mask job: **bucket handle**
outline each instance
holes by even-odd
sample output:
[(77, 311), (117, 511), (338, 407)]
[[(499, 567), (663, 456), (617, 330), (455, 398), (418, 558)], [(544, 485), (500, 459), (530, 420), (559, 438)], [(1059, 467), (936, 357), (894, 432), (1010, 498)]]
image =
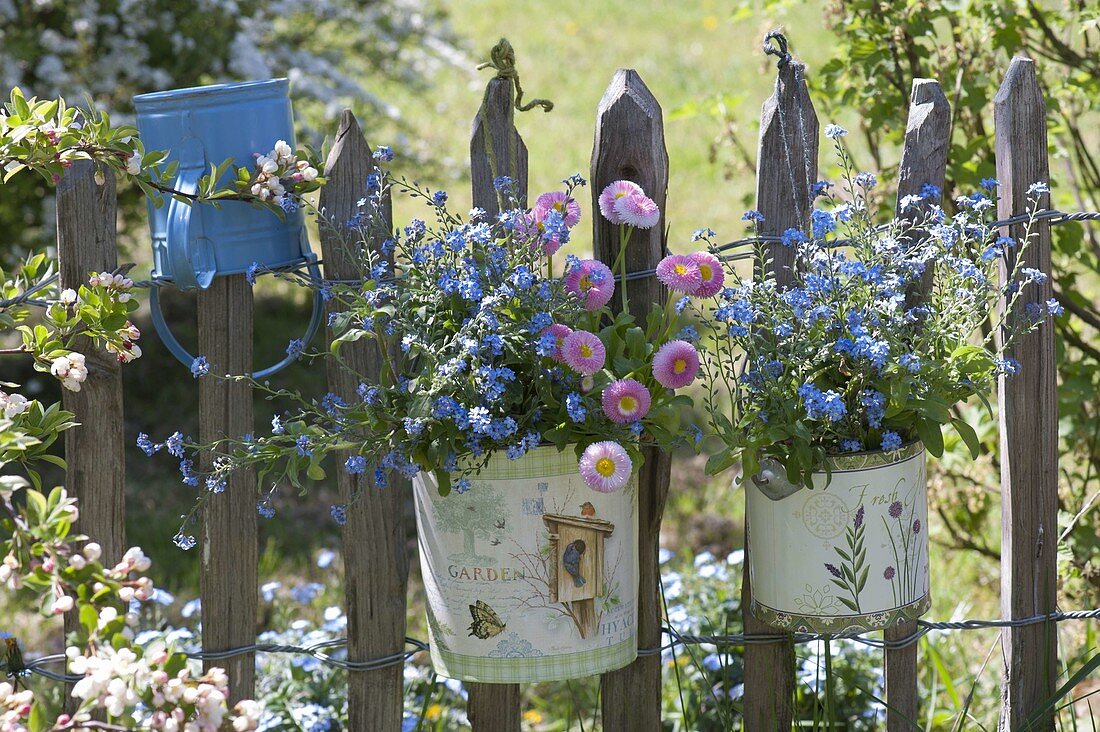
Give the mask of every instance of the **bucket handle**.
[[(151, 317), (155, 328), (162, 341), (175, 358), (189, 368), (196, 359), (180, 343), (170, 329), (163, 315), (159, 300), (159, 287), (155, 286), (151, 288), (149, 302)], [(303, 341), (304, 345), (310, 343), (319, 329), (324, 309), (324, 300), (319, 288), (314, 294), (311, 317)], [(275, 374), (296, 360), (299, 356), (288, 354), (285, 358), (273, 365), (253, 373), (252, 378), (259, 380)], [(322, 277), (319, 265), (315, 255), (309, 254), (307, 258), (307, 270), (315, 282), (320, 282)]]
[[(193, 216), (195, 203), (188, 203), (172, 197), (168, 204), (166, 234), (168, 254), (172, 264), (173, 284), (181, 290), (209, 287), (216, 272), (213, 244), (205, 235), (201, 216)], [(199, 179), (205, 170), (205, 152), (201, 143), (195, 136), (187, 135), (180, 145), (179, 157), (181, 165), (174, 187), (180, 193), (190, 196), (197, 194)], [(185, 127), (189, 128), (189, 113), (185, 118)]]

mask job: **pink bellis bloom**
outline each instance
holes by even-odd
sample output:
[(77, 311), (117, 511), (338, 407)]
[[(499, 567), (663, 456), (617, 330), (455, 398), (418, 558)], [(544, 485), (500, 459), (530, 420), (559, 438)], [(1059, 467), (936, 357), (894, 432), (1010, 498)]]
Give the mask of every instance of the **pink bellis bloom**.
[(674, 255), (665, 256), (658, 265), (656, 269), (656, 277), (672, 291), (687, 294), (693, 294), (700, 289), (703, 281), (700, 266), (690, 255)]
[(565, 360), (562, 348), (564, 340), (573, 332), (571, 328), (563, 324), (556, 323), (549, 326), (542, 331), (542, 335), (549, 334), (553, 335), (555, 339), (555, 349), (551, 356), (552, 359), (560, 363), (564, 362)]
[(628, 196), (621, 197), (615, 200), (614, 207), (616, 213), (622, 223), (640, 229), (649, 229), (657, 225), (660, 219), (660, 209), (654, 201), (642, 193), (636, 193)]
[(598, 310), (608, 303), (613, 295), (615, 288), (615, 282), (611, 269), (601, 262), (589, 259), (583, 260), (569, 271), (565, 278), (565, 289), (582, 301), (585, 309), (589, 311)]
[(621, 424), (627, 424), (645, 418), (651, 406), (651, 396), (647, 388), (639, 382), (633, 379), (624, 379), (614, 382), (604, 389), (601, 399), (603, 411), (612, 421)]
[(700, 284), (691, 295), (702, 298), (712, 298), (720, 292), (724, 284), (724, 273), (720, 260), (710, 252), (698, 251), (688, 256), (696, 263), (700, 273)]
[(536, 207), (520, 216), (517, 222), (516, 229), (522, 235), (528, 238), (532, 249), (541, 248), (547, 256), (553, 256), (563, 244), (557, 235), (548, 236), (544, 221), (549, 209), (541, 209)]
[(586, 448), (579, 461), (579, 472), (589, 487), (599, 492), (610, 493), (620, 490), (628, 483), (632, 474), (632, 463), (625, 449), (614, 441), (601, 441), (593, 444)]
[(566, 227), (571, 228), (579, 222), (581, 217), (581, 211), (579, 203), (573, 198), (560, 191), (556, 191), (543, 194), (538, 197), (535, 207), (544, 211), (557, 210), (562, 216)]
[(661, 347), (654, 356), (652, 364), (654, 377), (662, 386), (672, 389), (682, 388), (692, 383), (698, 372), (700, 365), (699, 355), (693, 344), (680, 340), (672, 340)]
[(585, 376), (594, 374), (604, 367), (606, 353), (604, 346), (597, 335), (587, 331), (579, 330), (573, 332), (563, 340), (562, 351), (565, 362), (568, 366), (578, 373)]
[(599, 198), (599, 207), (602, 215), (613, 224), (620, 224), (624, 223), (615, 208), (616, 201), (621, 198), (636, 194), (644, 195), (642, 188), (631, 181), (620, 180), (612, 183), (605, 187)]

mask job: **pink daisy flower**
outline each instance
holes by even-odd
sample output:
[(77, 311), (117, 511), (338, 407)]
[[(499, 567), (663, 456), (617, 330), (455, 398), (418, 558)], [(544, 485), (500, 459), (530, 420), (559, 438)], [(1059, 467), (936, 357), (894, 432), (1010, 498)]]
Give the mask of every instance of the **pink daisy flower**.
[(541, 209), (536, 207), (522, 215), (517, 221), (516, 230), (529, 240), (532, 249), (541, 248), (548, 257), (556, 253), (563, 244), (557, 236), (548, 239), (544, 236), (546, 231), (543, 221), (549, 209)]
[(600, 261), (588, 259), (582, 261), (568, 272), (565, 278), (565, 289), (583, 301), (586, 310), (593, 311), (600, 309), (611, 299), (615, 290), (615, 283), (613, 275), (610, 269)]
[(625, 449), (613, 440), (594, 443), (586, 448), (579, 461), (579, 472), (589, 487), (599, 492), (610, 493), (620, 490), (629, 482), (633, 471), (632, 463)]
[(614, 422), (621, 424), (627, 424), (644, 418), (650, 409), (651, 403), (651, 396), (647, 388), (639, 382), (633, 379), (625, 379), (614, 382), (604, 389), (601, 400), (604, 413)]
[(538, 197), (535, 207), (544, 211), (555, 210), (560, 212), (567, 227), (571, 228), (579, 222), (581, 215), (580, 204), (573, 198), (560, 191), (555, 191), (542, 194)]
[(573, 332), (571, 328), (563, 324), (559, 324), (555, 323), (544, 329), (540, 335), (551, 334), (555, 337), (555, 349), (551, 356), (556, 362), (564, 362), (564, 356), (562, 351), (563, 341)]
[(599, 207), (602, 215), (613, 224), (620, 224), (624, 222), (615, 209), (615, 202), (620, 198), (636, 194), (644, 195), (643, 189), (632, 181), (620, 180), (611, 183), (603, 190), (599, 198)]
[(672, 340), (661, 347), (654, 355), (652, 365), (654, 377), (661, 385), (671, 389), (683, 388), (693, 382), (698, 372), (700, 365), (699, 355), (693, 344), (680, 340)]
[(704, 251), (697, 251), (688, 256), (696, 263), (700, 273), (701, 282), (695, 291), (691, 293), (694, 297), (707, 298), (717, 295), (721, 290), (724, 284), (724, 272), (720, 260), (711, 253)]
[(656, 268), (656, 274), (659, 280), (671, 290), (687, 294), (694, 294), (701, 287), (703, 280), (700, 267), (690, 255), (670, 255), (663, 258)]
[(636, 193), (631, 195), (618, 198), (614, 203), (614, 208), (622, 223), (640, 229), (650, 229), (660, 221), (660, 209), (653, 200), (641, 193)]
[(571, 333), (562, 342), (562, 352), (566, 364), (575, 371), (583, 375), (592, 375), (604, 367), (606, 353), (604, 346), (597, 335), (587, 331), (579, 330)]

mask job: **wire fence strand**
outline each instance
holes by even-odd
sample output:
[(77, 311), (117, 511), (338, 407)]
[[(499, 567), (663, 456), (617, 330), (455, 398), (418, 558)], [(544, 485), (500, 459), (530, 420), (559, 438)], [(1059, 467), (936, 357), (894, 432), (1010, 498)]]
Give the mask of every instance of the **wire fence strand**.
[[(879, 649), (897, 649), (913, 645), (930, 633), (1025, 627), (1036, 624), (1100, 618), (1100, 608), (1090, 610), (1062, 611), (1016, 619), (967, 619), (955, 621), (917, 621), (918, 629), (910, 635), (894, 640), (872, 637), (867, 634), (824, 634), (804, 632), (761, 634), (698, 635), (681, 633), (671, 626), (664, 626), (661, 633), (670, 640), (660, 646), (638, 650), (638, 656), (658, 655), (681, 646), (704, 645), (719, 647), (743, 647), (748, 645), (773, 643), (790, 639), (797, 644), (836, 640), (846, 640)], [(220, 651), (189, 651), (184, 654), (192, 660), (219, 661), (246, 654), (261, 653), (303, 655), (310, 656), (324, 664), (349, 671), (370, 671), (407, 663), (415, 656), (430, 649), (427, 642), (405, 637), (407, 649), (374, 659), (359, 661), (337, 658), (325, 651), (347, 645), (347, 638), (332, 638), (302, 646), (278, 644), (253, 644)], [(49, 666), (67, 661), (65, 654), (55, 654), (32, 659), (21, 669), (3, 668), (8, 677), (32, 674), (56, 681), (74, 683), (84, 677), (51, 671)]]

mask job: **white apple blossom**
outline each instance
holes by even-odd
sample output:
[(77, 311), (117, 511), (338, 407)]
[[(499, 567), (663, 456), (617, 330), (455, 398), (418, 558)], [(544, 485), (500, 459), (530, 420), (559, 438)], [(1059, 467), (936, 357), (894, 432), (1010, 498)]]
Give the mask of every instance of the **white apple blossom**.
[(82, 552), (86, 559), (90, 561), (97, 561), (102, 555), (102, 546), (96, 542), (89, 542), (84, 545)]
[(142, 155), (136, 151), (127, 159), (125, 168), (126, 172), (131, 175), (137, 175), (141, 172), (142, 162)]
[(65, 288), (59, 295), (59, 302), (65, 305), (75, 304), (78, 298), (76, 290), (69, 288)]
[(9, 681), (0, 681), (0, 730), (7, 732), (24, 732), (27, 728), (23, 723), (29, 716), (34, 700), (33, 692), (29, 690), (18, 691)]
[(73, 352), (57, 358), (51, 363), (51, 373), (62, 382), (63, 387), (71, 391), (80, 392), (81, 384), (86, 380), (88, 372), (83, 354)]
[(74, 598), (68, 595), (62, 595), (55, 599), (51, 606), (51, 612), (56, 615), (65, 613), (71, 611), (73, 608), (75, 603)]
[(0, 412), (6, 418), (11, 419), (25, 412), (30, 407), (30, 401), (21, 395), (16, 393), (8, 394), (0, 390)]
[(275, 144), (273, 150), (269, 153), (269, 157), (274, 158), (280, 165), (284, 166), (290, 164), (295, 156), (293, 150), (285, 140), (278, 140)]

